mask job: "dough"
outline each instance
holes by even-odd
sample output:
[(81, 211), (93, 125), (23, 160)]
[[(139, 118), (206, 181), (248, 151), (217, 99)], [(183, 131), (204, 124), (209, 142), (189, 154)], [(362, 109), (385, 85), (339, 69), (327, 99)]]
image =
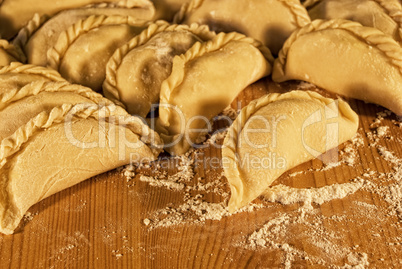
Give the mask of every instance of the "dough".
[(158, 22), (151, 25), (139, 35), (135, 37), (116, 51), (110, 59), (106, 67), (106, 77), (103, 87), (105, 96), (115, 101), (119, 104), (123, 103), (129, 113), (145, 117), (151, 109), (152, 104), (158, 104), (161, 84), (170, 74), (171, 70), (173, 57), (184, 53), (196, 42), (201, 42), (212, 39), (216, 34), (209, 30), (207, 26), (199, 26), (195, 24), (191, 26), (183, 25), (171, 25), (165, 22)]
[(136, 7), (150, 1), (146, 0), (71, 0), (65, 1), (43, 0), (35, 0), (34, 5), (31, 0), (5, 0), (0, 3), (0, 35), (2, 38), (9, 39), (13, 37), (34, 15), (36, 12), (39, 16), (46, 15), (51, 16), (62, 10), (84, 7), (91, 4), (102, 3), (113, 3), (118, 6)]
[(200, 24), (208, 24), (211, 30), (219, 32), (226, 32), (237, 31), (260, 41), (270, 49), (273, 54), (277, 54), (280, 49), (287, 38), (293, 31), (309, 23), (310, 19), (306, 10), (301, 4), (299, 0), (267, 0), (263, 1), (259, 0), (193, 0), (189, 4), (185, 4), (175, 18), (174, 22), (190, 24), (194, 22)]
[(198, 138), (204, 133), (208, 131), (207, 125), (211, 119), (226, 108), (244, 88), (266, 75), (270, 74), (272, 57), (268, 49), (253, 39), (234, 32), (229, 34), (220, 33), (213, 40), (202, 43), (197, 43), (183, 55), (174, 57), (171, 75), (162, 83), (160, 97), (159, 117), (156, 123), (156, 129), (160, 134), (166, 145), (165, 150), (174, 155), (179, 155), (184, 153), (197, 142)]
[(316, 20), (309, 25), (293, 33), (291, 37), (287, 40), (274, 65), (272, 77), (275, 82), (282, 82), (288, 80), (304, 80), (331, 92), (381, 105), (389, 109), (398, 115), (402, 115), (402, 49), (397, 42), (377, 29), (369, 27), (363, 27), (360, 23), (337, 19), (328, 21)]
[(35, 14), (33, 18), (29, 21), (25, 27), (20, 30), (17, 36), (13, 41), (16, 46), (21, 48), (26, 54), (28, 59), (28, 63), (45, 66), (47, 65), (47, 51), (54, 46), (57, 41), (60, 34), (68, 29), (72, 25), (79, 21), (87, 18), (92, 15), (102, 15), (109, 16), (113, 15), (128, 16), (134, 17), (139, 21), (146, 21), (151, 20), (154, 15), (155, 11), (153, 4), (147, 0), (137, 1), (136, 5), (132, 6), (127, 3), (125, 5), (116, 3), (100, 4), (80, 8), (64, 10), (49, 18), (47, 15), (39, 16), (39, 14)]
[(7, 41), (8, 40), (0, 39), (0, 67), (8, 65), (13, 62), (20, 62), (25, 61), (25, 57), (23, 53), (17, 48), (12, 44), (11, 44)]
[(402, 24), (401, 17), (402, 7), (398, 0), (315, 0), (311, 1), (306, 1), (305, 5), (312, 20), (319, 19), (345, 19), (358, 22), (365, 26), (376, 28), (389, 35), (399, 42), (401, 41), (402, 35), (401, 22)]
[(243, 109), (229, 129), (222, 148), (222, 161), (225, 175), (230, 185), (231, 195), (229, 202), (229, 211), (234, 211), (248, 204), (261, 194), (284, 172), (300, 164), (310, 160), (350, 139), (356, 134), (358, 126), (358, 117), (348, 104), (340, 99), (336, 100), (325, 98), (317, 93), (306, 91), (293, 91), (283, 94), (269, 94), (253, 101)]
[(0, 232), (6, 234), (12, 234), (26, 212), (32, 205), (49, 196), (91, 177), (131, 162), (143, 162), (154, 160), (159, 154), (159, 136), (151, 130), (138, 119), (127, 114), (116, 113), (115, 106), (103, 106), (83, 104), (74, 105), (66, 104), (54, 108), (49, 112), (42, 112), (20, 128), (12, 135), (2, 140), (0, 144), (0, 179), (2, 187), (0, 194)]
[(65, 104), (92, 103), (107, 105), (113, 104), (112, 102), (101, 95), (84, 86), (76, 85), (65, 82), (48, 82), (41, 80), (37, 80), (20, 88), (16, 88), (0, 93), (0, 117), (1, 121), (0, 130), (0, 141), (14, 133), (18, 128), (26, 123), (32, 118), (43, 111), (49, 111), (55, 107)]
[(0, 68), (0, 94), (13, 89), (19, 89), (28, 84), (33, 82), (44, 81), (65, 81), (58, 72), (54, 71), (54, 70), (43, 67), (32, 65), (24, 64), (17, 62), (12, 62), (10, 65)]
[(156, 20), (160, 19), (161, 20), (172, 21), (174, 16), (180, 9), (183, 4), (190, 2), (190, 0), (152, 0), (155, 6), (156, 12), (154, 20)]
[(101, 15), (99, 16), (91, 16), (86, 19), (80, 21), (68, 28), (65, 32), (61, 33), (57, 42), (48, 52), (48, 66), (60, 72), (60, 74), (70, 82), (83, 85), (91, 88), (96, 91), (100, 91), (106, 75), (105, 69), (107, 62), (115, 50), (124, 44), (136, 35), (140, 33), (146, 26), (144, 21), (128, 16), (116, 16), (118, 15), (108, 16)]

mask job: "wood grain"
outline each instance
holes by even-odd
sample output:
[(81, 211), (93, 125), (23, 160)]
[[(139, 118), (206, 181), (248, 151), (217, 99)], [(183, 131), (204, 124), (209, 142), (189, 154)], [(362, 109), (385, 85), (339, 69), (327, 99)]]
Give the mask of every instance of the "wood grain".
[[(401, 220), (397, 215), (388, 213), (393, 210), (379, 193), (363, 189), (342, 199), (338, 199), (319, 205), (314, 205), (314, 214), (304, 215), (304, 223), (297, 223), (303, 205), (298, 203), (287, 205), (265, 202), (260, 199), (255, 203), (265, 205), (251, 212), (240, 213), (217, 220), (208, 220), (196, 223), (197, 218), (188, 217), (182, 224), (151, 229), (144, 224), (144, 219), (152, 219), (156, 211), (167, 207), (176, 208), (183, 203), (185, 192), (152, 186), (139, 180), (139, 173), (151, 175), (155, 172), (152, 168), (140, 168), (135, 178), (128, 180), (120, 171), (116, 170), (100, 175), (52, 196), (33, 206), (15, 234), (10, 236), (0, 236), (0, 268), (332, 268), (340, 268), (345, 265), (354, 265), (348, 254), (367, 254), (367, 268), (402, 268)], [(349, 100), (351, 107), (361, 115), (359, 131), (365, 145), (357, 148), (358, 156), (353, 167), (345, 164), (325, 170), (322, 161), (316, 160), (300, 165), (285, 174), (275, 182), (298, 188), (320, 187), (337, 183), (345, 183), (370, 171), (377, 171), (371, 180), (380, 186), (390, 183), (376, 177), (378, 173), (393, 172), (393, 166), (380, 155), (376, 147), (371, 146), (367, 134), (374, 131), (372, 124), (384, 108), (354, 100)], [(252, 249), (246, 248), (247, 237), (271, 220), (285, 213), (294, 223), (278, 226), (287, 238), (275, 237), (282, 246)], [(250, 101), (268, 92), (280, 92), (295, 88), (294, 82), (279, 86), (265, 79), (252, 85), (242, 92), (231, 106), (243, 106)], [(395, 121), (395, 114), (383, 119), (380, 125), (389, 126), (389, 135), (379, 139), (378, 144), (384, 146), (398, 157), (402, 157), (402, 129)], [(221, 168), (204, 167), (198, 163), (193, 181), (187, 184), (193, 186), (199, 182), (206, 183), (219, 179), (222, 183), (219, 188), (229, 191)], [(210, 203), (218, 203), (224, 200), (223, 196), (213, 192), (201, 192), (193, 191), (190, 195), (203, 194), (203, 200)], [(220, 157), (220, 149), (209, 147), (196, 152), (205, 158)], [(215, 128), (222, 128), (226, 122), (215, 122)], [(177, 172), (177, 166), (166, 170), (170, 174)], [(292, 250), (286, 250), (283, 246), (290, 246)], [(298, 176), (290, 176), (298, 172)]]

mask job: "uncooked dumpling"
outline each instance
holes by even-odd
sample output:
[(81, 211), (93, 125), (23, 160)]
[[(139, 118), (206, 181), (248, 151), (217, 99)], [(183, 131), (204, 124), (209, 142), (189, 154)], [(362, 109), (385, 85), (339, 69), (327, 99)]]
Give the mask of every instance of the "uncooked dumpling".
[(103, 107), (93, 104), (82, 104), (76, 105), (66, 104), (50, 111), (41, 113), (20, 128), (12, 135), (0, 141), (0, 179), (2, 187), (0, 194), (0, 232), (6, 234), (13, 233), (26, 211), (34, 204), (47, 197), (91, 177), (129, 163), (145, 162), (154, 160), (159, 154), (159, 136), (151, 130), (138, 119), (127, 114), (122, 114), (120, 109), (116, 114), (115, 105)]
[(72, 0), (59, 1), (49, 0), (35, 0), (34, 4), (31, 0), (4, 0), (0, 2), (0, 36), (7, 39), (12, 38), (34, 15), (36, 12), (39, 16), (46, 15), (51, 16), (62, 10), (84, 7), (91, 4), (100, 3), (106, 3), (110, 2), (115, 3), (116, 6), (122, 6), (135, 7), (149, 1), (145, 0)]
[(41, 80), (37, 80), (20, 88), (16, 88), (0, 93), (0, 117), (1, 121), (0, 128), (0, 141), (13, 134), (16, 130), (38, 114), (44, 111), (49, 111), (55, 107), (65, 104), (93, 103), (111, 106), (112, 102), (101, 95), (93, 91), (89, 88), (79, 85), (71, 84), (67, 82), (48, 82)]
[(65, 32), (61, 33), (56, 44), (48, 52), (48, 63), (50, 67), (60, 72), (60, 74), (70, 82), (87, 86), (96, 91), (101, 90), (102, 84), (105, 78), (105, 69), (107, 62), (115, 50), (124, 44), (136, 35), (140, 33), (146, 26), (144, 21), (128, 16), (102, 16), (91, 16), (84, 20), (80, 21), (68, 28)]
[(159, 22), (151, 25), (139, 35), (135, 37), (116, 51), (110, 59), (106, 68), (106, 77), (103, 87), (105, 96), (120, 103), (123, 103), (129, 113), (138, 115), (144, 117), (149, 113), (152, 104), (158, 104), (161, 84), (170, 74), (171, 70), (173, 57), (184, 53), (196, 42), (201, 42), (212, 39), (216, 33), (209, 31), (207, 26), (199, 26), (195, 24), (191, 26), (183, 25), (171, 25), (167, 23)]
[(358, 117), (348, 104), (340, 99), (336, 100), (325, 98), (317, 93), (305, 91), (293, 91), (285, 94), (269, 94), (253, 101), (243, 109), (231, 126), (225, 139), (222, 150), (222, 161), (225, 175), (230, 185), (231, 195), (229, 202), (229, 211), (234, 211), (248, 204), (261, 194), (284, 172), (300, 164), (310, 160), (350, 139), (356, 134), (358, 126)]
[(0, 67), (8, 65), (13, 62), (21, 62), (25, 60), (25, 57), (23, 53), (16, 47), (12, 44), (10, 44), (7, 40), (1, 39), (0, 40)]
[(306, 1), (305, 5), (312, 20), (319, 19), (345, 19), (358, 22), (365, 26), (376, 28), (391, 36), (396, 40), (400, 42), (402, 37), (401, 20), (402, 8), (400, 2), (396, 0), (317, 0)]
[(227, 32), (236, 31), (259, 40), (270, 49), (272, 53), (277, 54), (280, 49), (287, 38), (293, 31), (309, 23), (310, 19), (306, 10), (301, 4), (299, 0), (267, 0), (263, 1), (259, 0), (192, 0), (189, 4), (185, 4), (180, 11), (175, 17), (175, 22), (190, 24), (194, 22), (200, 24), (207, 24), (211, 30), (219, 32)]
[(57, 71), (47, 68), (39, 66), (24, 64), (17, 62), (12, 62), (11, 64), (0, 68), (0, 94), (13, 89), (19, 89), (28, 84), (39, 81), (65, 81)]
[(160, 134), (166, 145), (165, 150), (172, 154), (177, 155), (185, 153), (191, 146), (195, 144), (200, 136), (210, 130), (206, 127), (211, 119), (226, 108), (245, 87), (270, 73), (272, 57), (268, 49), (253, 39), (237, 33), (220, 33), (213, 40), (202, 43), (197, 43), (183, 55), (173, 57), (172, 71), (169, 77), (162, 83), (160, 97), (159, 117), (156, 123), (156, 129)]
[(381, 105), (389, 109), (398, 115), (402, 115), (402, 48), (394, 39), (375, 28), (363, 27), (360, 23), (343, 20), (332, 20), (328, 21), (316, 20), (309, 25), (295, 32), (289, 37), (275, 62), (272, 77), (275, 82), (282, 82), (288, 80), (304, 80), (331, 92)]
[(29, 21), (25, 27), (20, 30), (17, 36), (13, 41), (14, 44), (22, 49), (27, 56), (28, 63), (45, 66), (47, 65), (47, 51), (54, 46), (57, 41), (60, 34), (68, 29), (72, 25), (79, 21), (87, 18), (92, 15), (104, 15), (109, 16), (113, 15), (130, 16), (140, 20), (147, 21), (152, 19), (155, 12), (154, 7), (149, 0), (144, 0), (136, 2), (134, 7), (129, 3), (104, 3), (80, 8), (64, 10), (50, 18), (46, 15), (40, 16), (37, 14)]

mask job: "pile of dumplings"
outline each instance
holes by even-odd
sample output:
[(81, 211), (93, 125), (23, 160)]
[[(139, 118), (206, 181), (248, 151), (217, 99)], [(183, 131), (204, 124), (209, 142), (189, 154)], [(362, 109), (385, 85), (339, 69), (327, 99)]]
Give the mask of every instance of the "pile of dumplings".
[[(290, 80), (307, 81), (329, 92), (381, 105), (402, 116), (402, 7), (398, 0), (265, 0), (84, 0), (62, 1), (39, 0), (33, 5), (27, 0), (2, 0), (0, 7), (0, 233), (12, 234), (29, 208), (40, 200), (93, 176), (129, 163), (152, 162), (163, 150), (174, 155), (185, 154), (207, 131), (209, 122), (231, 104), (238, 94), (251, 84), (267, 76), (278, 83)], [(229, 162), (223, 167), (231, 189), (229, 208), (232, 212), (246, 205), (263, 193), (282, 173), (327, 151), (352, 138), (358, 132), (358, 116), (344, 100), (327, 98), (315, 92), (295, 90), (282, 94), (268, 94), (244, 107), (229, 129), (222, 151), (222, 158)], [(267, 155), (283, 158), (283, 163), (264, 165)], [(275, 131), (260, 131), (268, 123), (275, 124)], [(253, 159), (257, 166), (243, 165)]]

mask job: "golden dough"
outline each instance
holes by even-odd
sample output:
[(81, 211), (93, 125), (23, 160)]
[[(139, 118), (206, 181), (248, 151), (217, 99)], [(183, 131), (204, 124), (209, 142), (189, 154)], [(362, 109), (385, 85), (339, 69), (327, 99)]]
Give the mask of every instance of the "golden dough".
[(21, 62), (25, 61), (25, 56), (21, 50), (8, 42), (7, 40), (1, 39), (0, 40), (0, 67), (8, 65), (13, 62)]
[(234, 211), (246, 205), (263, 193), (282, 173), (300, 164), (310, 160), (350, 139), (356, 134), (358, 126), (358, 116), (347, 103), (339, 99), (335, 100), (324, 97), (315, 92), (293, 91), (283, 94), (269, 94), (251, 102), (248, 106), (244, 107), (239, 115), (229, 129), (222, 148), (222, 161), (225, 175), (230, 185), (231, 195), (229, 202), (229, 211)]
[(49, 18), (47, 15), (39, 16), (39, 14), (35, 14), (33, 18), (29, 21), (25, 27), (20, 30), (17, 36), (13, 41), (15, 45), (23, 50), (27, 56), (28, 63), (38, 65), (47, 66), (47, 51), (56, 44), (60, 34), (67, 30), (72, 25), (93, 15), (102, 15), (109, 16), (113, 15), (128, 16), (145, 21), (151, 20), (155, 12), (153, 4), (147, 0), (137, 2), (135, 6), (129, 5), (129, 3), (124, 4), (110, 3), (98, 4), (80, 8), (64, 10)]
[(83, 85), (91, 88), (96, 91), (101, 90), (102, 84), (105, 78), (106, 74), (105, 68), (108, 60), (112, 56), (113, 52), (143, 30), (146, 26), (146, 22), (127, 16), (106, 16), (103, 15), (99, 16), (91, 16), (84, 20), (80, 21), (68, 28), (65, 32), (61, 33), (56, 44), (48, 52), (48, 66), (60, 72), (60, 74), (70, 82)]
[(0, 68), (0, 94), (10, 90), (23, 88), (22, 87), (33, 82), (44, 81), (65, 81), (57, 71), (47, 68), (39, 66), (24, 64), (17, 62), (12, 62), (11, 64)]
[(160, 21), (151, 25), (139, 35), (135, 37), (116, 51), (110, 59), (106, 67), (106, 78), (103, 86), (103, 90), (106, 97), (113, 100), (119, 104), (123, 103), (129, 113), (144, 117), (149, 113), (152, 104), (158, 104), (161, 84), (170, 74), (171, 70), (173, 57), (184, 53), (196, 42), (201, 42), (212, 39), (216, 34), (209, 30), (207, 26), (199, 26), (195, 24), (191, 26), (183, 25), (172, 25)]
[(310, 82), (328, 91), (350, 97), (381, 105), (389, 109), (398, 115), (402, 115), (402, 48), (394, 39), (375, 28), (365, 27), (356, 22), (337, 19), (328, 21), (316, 20), (309, 25), (293, 33), (285, 43), (274, 65), (272, 77), (275, 82), (282, 82), (288, 80), (302, 80)]
[(287, 38), (293, 31), (304, 26), (311, 21), (306, 10), (301, 4), (299, 0), (267, 0), (263, 1), (259, 0), (193, 0), (189, 4), (185, 4), (175, 18), (174, 22), (190, 24), (194, 22), (200, 24), (207, 24), (211, 30), (219, 32), (229, 32), (234, 31), (242, 33), (255, 39), (260, 41), (270, 49), (273, 54), (277, 54), (280, 49)]
[(9, 39), (13, 37), (36, 13), (40, 16), (45, 15), (51, 16), (62, 10), (84, 7), (91, 4), (102, 3), (115, 3), (116, 6), (120, 6), (135, 7), (139, 5), (143, 5), (144, 2), (150, 2), (147, 0), (77, 0), (60, 1), (48, 0), (35, 0), (34, 5), (31, 0), (5, 0), (0, 3), (0, 35), (2, 38)]
[(153, 147), (153, 145), (160, 145), (159, 136), (151, 130), (138, 119), (127, 114), (116, 113), (115, 106), (101, 107), (97, 105), (81, 104), (77, 105), (65, 104), (50, 111), (41, 113), (22, 126), (12, 135), (2, 140), (0, 144), (0, 180), (2, 187), (0, 194), (0, 232), (7, 234), (12, 234), (25, 213), (32, 205), (49, 196), (93, 176), (132, 162), (144, 162), (154, 160), (160, 152), (159, 146)]
[(172, 21), (174, 16), (180, 9), (182, 5), (191, 1), (192, 0), (152, 0), (155, 6), (156, 12), (154, 19), (155, 20), (161, 20)]
[(402, 33), (401, 23), (402, 9), (400, 2), (397, 0), (315, 0), (311, 1), (306, 1), (304, 5), (305, 5), (312, 20), (319, 19), (344, 19), (358, 22), (365, 26), (376, 28), (389, 35), (399, 42), (401, 41)]
[(160, 134), (166, 145), (165, 150), (174, 155), (179, 155), (184, 153), (197, 142), (202, 133), (209, 132), (206, 127), (211, 119), (226, 108), (245, 87), (270, 73), (272, 57), (268, 49), (253, 39), (234, 32), (229, 34), (220, 33), (213, 40), (202, 43), (197, 43), (183, 55), (174, 57), (171, 75), (162, 83), (160, 97), (159, 117), (156, 123), (156, 129)]

